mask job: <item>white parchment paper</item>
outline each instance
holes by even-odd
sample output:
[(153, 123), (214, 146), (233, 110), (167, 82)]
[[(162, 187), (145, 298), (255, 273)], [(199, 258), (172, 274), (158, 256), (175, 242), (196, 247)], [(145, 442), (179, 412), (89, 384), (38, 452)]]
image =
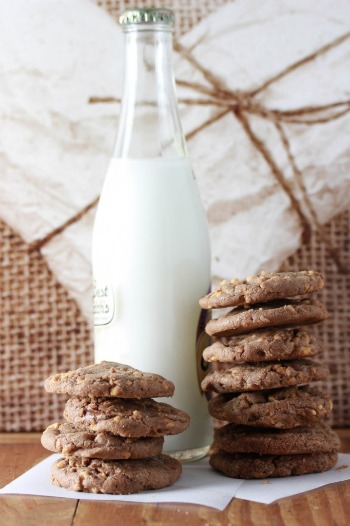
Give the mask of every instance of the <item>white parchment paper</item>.
[(52, 485), (50, 481), (50, 468), (52, 464), (60, 455), (55, 454), (47, 458), (0, 490), (0, 494), (20, 494), (88, 500), (109, 500), (144, 503), (187, 503), (203, 505), (223, 510), (233, 498), (238, 498), (267, 504), (283, 498), (321, 487), (328, 484), (335, 483), (350, 479), (350, 454), (339, 454), (337, 465), (328, 472), (301, 476), (253, 481), (246, 481), (226, 477), (215, 471), (210, 467), (207, 458), (193, 463), (184, 464), (182, 476), (173, 486), (161, 490), (145, 492), (133, 495), (112, 495), (92, 494), (70, 491)]

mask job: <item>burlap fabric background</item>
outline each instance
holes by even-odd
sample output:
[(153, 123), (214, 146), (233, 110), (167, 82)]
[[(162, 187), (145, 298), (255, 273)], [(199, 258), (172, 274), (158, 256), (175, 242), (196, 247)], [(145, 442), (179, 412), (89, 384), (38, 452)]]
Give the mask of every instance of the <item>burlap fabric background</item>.
[[(0, 347), (1, 371), (0, 400), (0, 431), (40, 431), (50, 423), (61, 419), (65, 397), (49, 396), (43, 390), (43, 381), (50, 373), (74, 368), (93, 362), (93, 346), (90, 330), (76, 303), (58, 282), (38, 250), (30, 250), (28, 245), (4, 223), (0, 220), (0, 302), (1, 308), (0, 325), (1, 343)], [(320, 296), (332, 316), (326, 323), (314, 328), (323, 342), (324, 349), (323, 358), (331, 367), (331, 378), (324, 384), (334, 400), (334, 409), (331, 423), (336, 426), (350, 426), (350, 316), (348, 311), (350, 291), (350, 275), (338, 271), (318, 235), (313, 234), (309, 242), (284, 264), (282, 270), (313, 268), (321, 271), (326, 276), (326, 288)], [(176, 13), (176, 35), (181, 35), (215, 9), (228, 2), (228, 0), (206, 0), (201, 2), (186, 0), (151, 1), (143, 0), (138, 6), (171, 7)], [(325, 228), (333, 244), (338, 248), (343, 266), (350, 269), (350, 210), (335, 219)], [(134, 2), (111, 0), (95, 1), (116, 18), (123, 9), (135, 6)]]

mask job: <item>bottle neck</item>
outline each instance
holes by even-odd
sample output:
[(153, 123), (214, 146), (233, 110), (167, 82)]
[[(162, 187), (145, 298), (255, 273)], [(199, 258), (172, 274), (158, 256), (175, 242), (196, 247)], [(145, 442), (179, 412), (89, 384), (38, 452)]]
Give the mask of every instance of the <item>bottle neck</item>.
[(163, 157), (172, 158), (187, 157), (187, 151), (179, 117), (172, 66), (172, 30), (161, 28), (144, 29), (133, 26), (125, 30), (124, 37), (125, 44), (124, 61), (124, 82), (118, 134), (113, 157), (132, 158), (156, 158)]

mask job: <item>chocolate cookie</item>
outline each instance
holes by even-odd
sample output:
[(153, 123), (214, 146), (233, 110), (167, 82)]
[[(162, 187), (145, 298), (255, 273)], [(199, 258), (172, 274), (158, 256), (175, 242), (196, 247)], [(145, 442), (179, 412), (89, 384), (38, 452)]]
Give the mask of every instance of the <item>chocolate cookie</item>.
[(299, 427), (287, 430), (259, 428), (253, 429), (247, 426), (239, 426), (232, 424), (227, 425), (215, 431), (213, 448), (231, 453), (253, 453), (277, 455), (296, 454), (329, 453), (338, 451), (340, 447), (340, 440), (337, 434), (327, 425), (322, 424), (310, 426)]
[(318, 453), (306, 454), (284, 455), (263, 455), (252, 453), (230, 453), (219, 451), (211, 456), (209, 461), (211, 466), (217, 470), (232, 478), (251, 479), (259, 479), (271, 477), (283, 477), (322, 472), (329, 470), (336, 464), (337, 458), (337, 453)]
[(324, 285), (324, 281), (322, 275), (317, 272), (311, 271), (287, 272), (279, 272), (269, 273), (265, 272), (249, 277), (244, 280), (233, 279), (230, 281), (226, 280), (222, 281), (217, 289), (199, 300), (200, 306), (205, 309), (220, 308), (250, 304), (262, 303), (277, 299), (293, 297), (308, 294), (322, 289)]
[(214, 343), (203, 351), (203, 358), (208, 362), (255, 362), (303, 358), (316, 355), (320, 352), (320, 345), (318, 341), (314, 336), (303, 329), (286, 330), (286, 329), (273, 329), (265, 329), (249, 334), (243, 338), (238, 336), (224, 337)]
[(130, 494), (148, 490), (156, 490), (172, 485), (180, 477), (182, 470), (181, 464), (177, 460), (165, 455), (161, 455), (152, 458), (139, 460), (122, 460), (106, 461), (98, 459), (83, 459), (76, 457), (68, 457), (59, 459), (52, 465), (51, 478), (53, 484), (71, 490), (92, 493), (115, 494)]
[(201, 384), (203, 391), (215, 391), (219, 393), (241, 392), (288, 387), (326, 379), (329, 374), (329, 370), (327, 365), (314, 361), (305, 359), (291, 361), (271, 362), (260, 364), (242, 364), (236, 365), (227, 370), (214, 372), (206, 376)]
[(48, 450), (66, 455), (72, 455), (87, 458), (110, 459), (136, 459), (152, 457), (161, 454), (164, 441), (163, 437), (155, 438), (125, 438), (105, 433), (96, 433), (76, 429), (72, 424), (64, 423), (56, 423), (49, 426), (42, 435), (41, 440), (42, 445)]
[(47, 392), (64, 393), (73, 396), (86, 396), (95, 397), (99, 396), (108, 397), (135, 398), (145, 398), (166, 397), (174, 395), (174, 387), (173, 383), (159, 375), (140, 371), (129, 366), (112, 362), (103, 361), (101, 363), (79, 368), (73, 371), (52, 375), (46, 380), (44, 385)]
[(243, 425), (258, 427), (289, 429), (299, 426), (312, 425), (329, 417), (332, 407), (332, 402), (330, 396), (314, 387), (297, 387), (266, 391), (259, 391), (236, 394), (220, 395), (210, 400), (208, 404), (208, 410), (211, 416), (217, 419)]
[(158, 437), (166, 435), (174, 435), (182, 432), (189, 426), (189, 417), (186, 413), (167, 404), (148, 399), (136, 400), (132, 399), (104, 398), (78, 398), (74, 397), (67, 401), (64, 412), (64, 418), (76, 427), (98, 433), (102, 432), (116, 434), (125, 437)]
[(276, 300), (276, 301), (261, 305), (257, 305), (253, 308), (238, 307), (230, 311), (226, 316), (210, 320), (206, 327), (206, 331), (209, 335), (220, 337), (248, 333), (255, 330), (267, 327), (280, 326), (284, 327), (305, 325), (318, 323), (327, 318), (328, 314), (324, 305), (317, 301), (303, 300), (299, 301), (295, 300)]

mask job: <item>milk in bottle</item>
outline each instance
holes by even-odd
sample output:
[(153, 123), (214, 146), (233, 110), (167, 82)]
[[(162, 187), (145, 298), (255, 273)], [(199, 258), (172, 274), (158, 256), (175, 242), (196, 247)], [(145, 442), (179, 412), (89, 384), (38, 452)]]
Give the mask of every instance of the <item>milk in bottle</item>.
[(173, 13), (164, 9), (127, 10), (120, 19), (125, 33), (125, 63), (124, 86), (118, 137), (114, 154), (105, 179), (94, 224), (93, 243), (94, 315), (95, 361), (109, 360), (127, 364), (144, 371), (157, 372), (175, 383), (175, 396), (170, 399), (157, 399), (184, 410), (191, 416), (190, 428), (182, 434), (166, 438), (164, 450), (183, 460), (193, 460), (205, 454), (211, 441), (211, 426), (205, 397), (200, 388), (200, 382), (204, 374), (201, 353), (207, 342), (204, 330), (206, 320), (197, 300), (208, 292), (210, 284), (210, 252), (207, 222), (188, 155), (179, 119), (171, 63)]

